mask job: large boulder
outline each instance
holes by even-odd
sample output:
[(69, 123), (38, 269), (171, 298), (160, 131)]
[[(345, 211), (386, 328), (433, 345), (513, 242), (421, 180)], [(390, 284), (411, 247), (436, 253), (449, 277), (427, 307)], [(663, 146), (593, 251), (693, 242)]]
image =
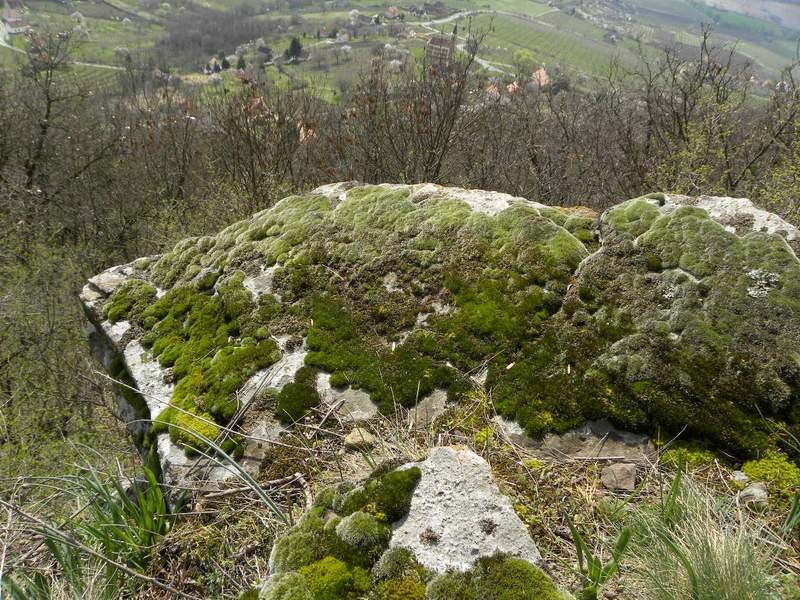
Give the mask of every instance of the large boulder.
[[(550, 207), (502, 194), (425, 185), (366, 185), (335, 184), (293, 197), (213, 235), (183, 240), (170, 252), (111, 269), (90, 280), (81, 296), (107, 366), (131, 385), (125, 400), (133, 416), (154, 419), (153, 429), (140, 435), (170, 463), (193, 472), (195, 466), (176, 447), (204, 453), (207, 439), (216, 439), (230, 452), (241, 453), (246, 444), (234, 432), (246, 426), (269, 439), (322, 401), (358, 421), (426, 401), (430, 404), (456, 403), (477, 382), (490, 386), (497, 411), (535, 438), (576, 428), (589, 419), (605, 418), (628, 431), (686, 433), (743, 456), (757, 452), (766, 443), (765, 417), (796, 423), (800, 397), (800, 268), (797, 229), (744, 200), (656, 195), (627, 201), (599, 216), (587, 209)], [(256, 398), (265, 409), (259, 419), (247, 414)]]

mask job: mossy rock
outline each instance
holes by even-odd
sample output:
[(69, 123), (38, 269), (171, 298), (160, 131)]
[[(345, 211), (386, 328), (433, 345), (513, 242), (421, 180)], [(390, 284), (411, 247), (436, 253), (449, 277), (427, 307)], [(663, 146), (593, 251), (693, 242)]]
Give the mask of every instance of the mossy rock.
[[(769, 430), (763, 417), (792, 425), (800, 421), (800, 266), (788, 230), (776, 216), (756, 215), (770, 232), (745, 230), (737, 223), (721, 222), (713, 199), (676, 199), (661, 193), (623, 202), (597, 218), (589, 210), (548, 207), (498, 194), (423, 186), (345, 186), (339, 185), (288, 198), (212, 236), (183, 240), (159, 259), (142, 265), (137, 278), (119, 287), (104, 306), (109, 318), (126, 319), (176, 383), (171, 405), (194, 415), (210, 415), (217, 426), (225, 426), (238, 407), (236, 394), (250, 377), (281, 358), (273, 337), (286, 334), (307, 340), (306, 366), (330, 374), (331, 385), (364, 390), (383, 411), (391, 414), (398, 405), (410, 407), (437, 388), (447, 390), (449, 401), (459, 401), (472, 385), (464, 375), (486, 365), (494, 403), (500, 414), (517, 420), (532, 437), (567, 430), (589, 419), (608, 418), (619, 428), (706, 440), (712, 449), (752, 458), (767, 448)], [(318, 403), (314, 380), (302, 373), (278, 395), (277, 414), (286, 424), (301, 418)], [(271, 288), (255, 297), (246, 284), (266, 267), (273, 267)], [(169, 411), (160, 419), (169, 428), (179, 411)], [(171, 427), (173, 441), (186, 441)], [(720, 199), (723, 208), (736, 201)], [(156, 286), (166, 292), (157, 299)]]
[(524, 560), (503, 555), (481, 558), (469, 572), (438, 575), (422, 566), (416, 559), (412, 550), (402, 546), (389, 548), (394, 526), (407, 516), (414, 488), (420, 476), (420, 469), (414, 467), (398, 471), (378, 471), (357, 486), (343, 485), (319, 493), (314, 505), (297, 524), (275, 543), (270, 558), (271, 575), (260, 596), (269, 600), (284, 598), (305, 598), (309, 591), (314, 599), (365, 598), (372, 600), (481, 600), (485, 598), (501, 600), (561, 600), (565, 598), (541, 570)]

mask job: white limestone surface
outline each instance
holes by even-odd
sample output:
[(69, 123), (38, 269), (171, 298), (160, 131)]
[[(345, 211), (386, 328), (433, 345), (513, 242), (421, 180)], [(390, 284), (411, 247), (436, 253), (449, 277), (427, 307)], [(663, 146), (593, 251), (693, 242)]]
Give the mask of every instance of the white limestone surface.
[(435, 447), (425, 461), (404, 467), (418, 466), (423, 474), (413, 494), (409, 514), (394, 530), (389, 546), (410, 548), (423, 566), (436, 572), (451, 570), (468, 571), (478, 559), (504, 552), (538, 564), (541, 556), (526, 527), (514, 511), (509, 499), (500, 492), (487, 462), (469, 449), (457, 447)]

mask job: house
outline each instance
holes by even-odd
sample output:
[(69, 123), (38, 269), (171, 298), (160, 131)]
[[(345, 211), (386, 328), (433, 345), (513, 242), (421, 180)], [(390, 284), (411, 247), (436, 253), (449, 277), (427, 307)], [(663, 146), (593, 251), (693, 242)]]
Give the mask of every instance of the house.
[(396, 6), (389, 6), (384, 13), (385, 18), (388, 20), (395, 20), (401, 18), (401, 10)]
[(455, 42), (454, 38), (440, 35), (434, 35), (427, 40), (425, 53), (426, 59), (429, 66), (448, 68), (453, 57), (455, 49)]

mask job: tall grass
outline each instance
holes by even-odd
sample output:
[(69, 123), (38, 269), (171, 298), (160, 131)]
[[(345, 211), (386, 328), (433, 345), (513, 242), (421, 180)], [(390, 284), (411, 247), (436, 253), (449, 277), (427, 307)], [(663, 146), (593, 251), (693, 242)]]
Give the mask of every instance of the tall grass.
[(88, 469), (83, 477), (73, 479), (76, 489), (71, 491), (84, 506), (77, 521), (60, 527), (0, 499), (4, 509), (16, 512), (31, 535), (31, 539), (41, 538), (56, 568), (45, 574), (38, 572), (29, 573), (18, 570), (12, 576), (3, 574), (0, 588), (15, 600), (31, 598), (117, 598), (123, 595), (122, 590), (130, 587), (132, 576), (154, 583), (150, 577), (144, 575), (156, 544), (170, 529), (173, 521), (161, 488), (154, 474), (148, 469), (144, 469), (144, 479), (134, 482), (128, 491), (119, 479), (102, 477), (96, 470)]
[(779, 598), (777, 579), (772, 575), (772, 565), (781, 542), (766, 526), (730, 499), (718, 497), (700, 484), (677, 475), (663, 502), (636, 506), (632, 511), (630, 523), (635, 533), (629, 548), (629, 587), (635, 590), (634, 597), (650, 600), (770, 600)]

